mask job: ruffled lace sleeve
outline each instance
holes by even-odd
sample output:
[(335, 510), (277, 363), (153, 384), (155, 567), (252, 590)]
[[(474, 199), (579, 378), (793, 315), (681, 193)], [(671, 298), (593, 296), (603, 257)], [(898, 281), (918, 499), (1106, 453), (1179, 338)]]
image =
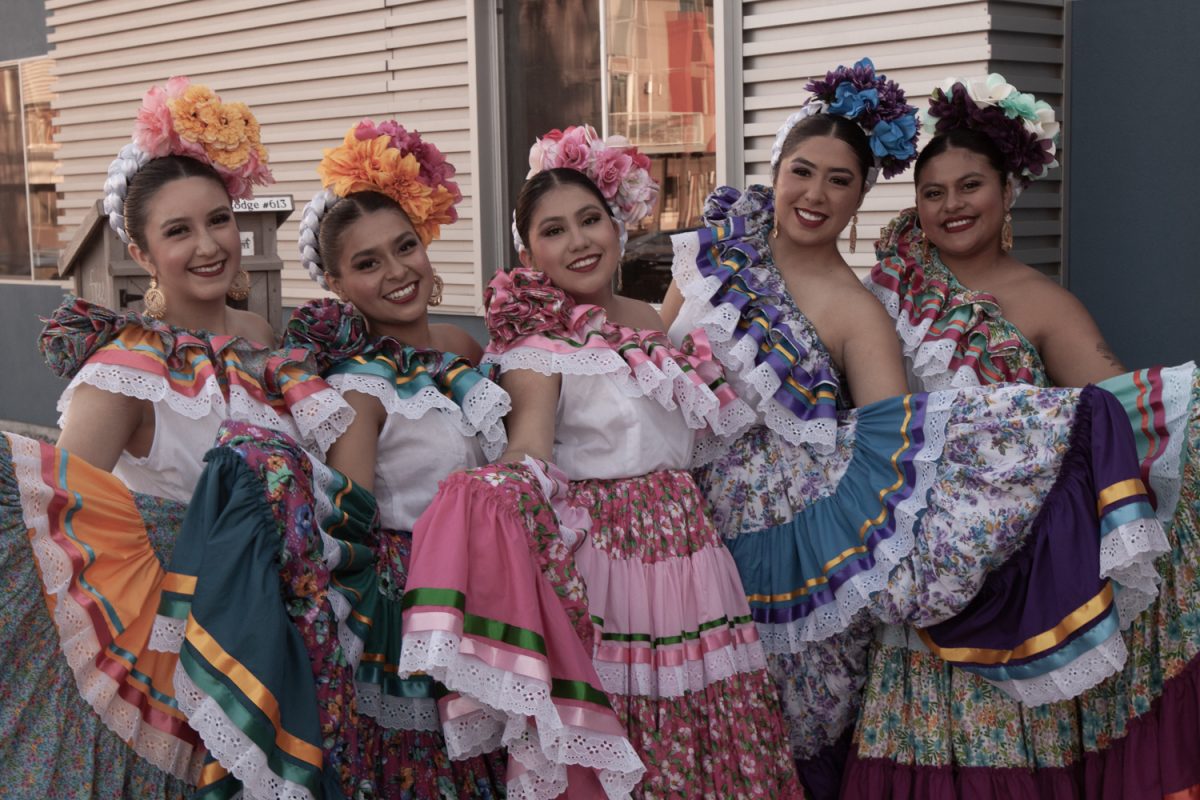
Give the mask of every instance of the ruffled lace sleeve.
[(503, 419), (512, 406), (508, 394), (490, 378), (491, 368), (476, 368), (464, 357), (449, 353), (412, 348), (387, 338), (375, 341), (365, 352), (334, 365), (327, 374), (330, 384), (341, 392), (357, 391), (377, 398), (388, 414), (398, 414), (408, 419), (419, 419), (434, 408), (447, 414), (464, 436), (479, 435), (484, 452), (492, 460), (503, 452), (507, 443)]
[(63, 425), (72, 399), (81, 384), (156, 404), (162, 403), (186, 419), (199, 420), (213, 414), (279, 430), (325, 450), (348, 426), (354, 413), (340, 396), (316, 374), (316, 366), (305, 350), (279, 352), (238, 337), (191, 332), (136, 314), (120, 315), (77, 298), (68, 298), (47, 322), (39, 343), (47, 362), (55, 373), (73, 379), (58, 400), (59, 424)]
[(51, 316), (41, 320), (44, 326), (38, 341), (39, 349), (47, 366), (55, 375), (65, 378), (73, 378), (93, 354), (106, 345), (115, 340), (130, 319), (129, 315), (117, 314), (108, 309), (74, 296), (67, 296)]
[(808, 444), (825, 453), (834, 448), (840, 382), (813, 328), (786, 301), (786, 288), (772, 262), (767, 236), (773, 220), (773, 197), (768, 187), (752, 186), (743, 194), (730, 187), (720, 187), (706, 202), (703, 228), (673, 236), (673, 274), (685, 302), (670, 332), (676, 342), (700, 329), (711, 340), (713, 352), (726, 369), (738, 393), (754, 403), (761, 421), (792, 444)]
[(915, 209), (907, 209), (885, 226), (876, 245), (877, 262), (863, 283), (879, 299), (893, 319), (912, 372), (924, 391), (1007, 382), (1019, 382), (1045, 386), (1049, 383), (1039, 354), (1004, 316), (998, 301), (990, 294), (968, 290), (940, 262), (935, 249), (922, 247), (923, 238)]
[(576, 304), (567, 294), (553, 285), (544, 273), (522, 268), (496, 275), (486, 292), (487, 322), (492, 339), (484, 361), (497, 364), (501, 370), (530, 369), (545, 374), (609, 375), (629, 397), (650, 396), (669, 410), (680, 408), (689, 427), (698, 430), (706, 428), (723, 437), (734, 437), (753, 423), (753, 413), (728, 385), (703, 331), (676, 347), (663, 332), (631, 328), (608, 322), (605, 310), (598, 305)]
[(450, 415), (465, 436), (481, 435), (483, 449), (490, 459), (497, 457), (507, 444), (502, 420), (510, 407), (509, 397), (491, 378), (492, 368), (476, 369), (465, 358), (452, 354), (412, 348), (386, 337), (372, 337), (368, 332), (365, 320), (352, 306), (333, 299), (318, 299), (298, 308), (289, 321), (284, 338), (285, 347), (301, 348), (311, 354), (331, 385), (340, 392), (357, 391), (377, 398), (389, 414), (399, 414), (409, 419), (418, 419), (434, 408)]

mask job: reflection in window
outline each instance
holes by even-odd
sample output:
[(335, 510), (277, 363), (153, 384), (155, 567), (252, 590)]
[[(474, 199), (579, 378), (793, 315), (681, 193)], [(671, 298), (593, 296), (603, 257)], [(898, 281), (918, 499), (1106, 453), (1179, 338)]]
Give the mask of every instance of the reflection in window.
[(0, 219), (5, 221), (0, 227), (0, 277), (55, 278), (59, 244), (58, 240), (55, 146), (53, 142), (53, 114), (50, 104), (50, 59), (37, 59), (0, 66)]
[(654, 302), (661, 301), (670, 280), (671, 247), (669, 233), (700, 226), (704, 199), (715, 186), (715, 71), (712, 0), (606, 0), (605, 50), (607, 58), (608, 104), (607, 133), (622, 134), (652, 158), (652, 171), (662, 190), (656, 212), (631, 233), (622, 272), (625, 294)]
[(654, 214), (631, 232), (622, 272), (625, 294), (654, 302), (660, 301), (670, 280), (671, 232), (698, 226), (705, 196), (715, 188), (715, 63), (713, 49), (712, 0), (518, 0), (503, 4), (504, 21), (507, 196), (512, 205), (528, 171), (527, 152), (535, 137), (553, 128), (588, 123), (605, 135), (622, 134), (652, 159), (652, 174), (661, 186), (660, 200)]

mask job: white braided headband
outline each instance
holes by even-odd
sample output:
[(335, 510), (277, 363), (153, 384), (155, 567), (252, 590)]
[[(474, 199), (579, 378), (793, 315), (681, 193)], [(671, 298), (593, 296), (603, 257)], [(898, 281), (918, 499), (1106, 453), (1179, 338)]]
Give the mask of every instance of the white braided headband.
[(308, 271), (310, 278), (322, 288), (328, 291), (329, 287), (325, 278), (325, 270), (322, 265), (319, 249), (319, 233), (321, 221), (325, 213), (337, 203), (341, 198), (330, 189), (321, 189), (304, 208), (300, 223), (298, 244), (302, 266)]
[(150, 155), (141, 150), (135, 143), (131, 142), (123, 147), (116, 158), (110, 163), (103, 189), (104, 193), (103, 207), (108, 217), (110, 226), (117, 234), (123, 243), (130, 244), (130, 238), (125, 225), (124, 208), (129, 185), (133, 178), (151, 159)]
[[(771, 149), (770, 164), (773, 171), (779, 165), (782, 155), (782, 148), (789, 133), (800, 121), (814, 115), (826, 113), (829, 105), (814, 97), (809, 99), (799, 110), (789, 115), (777, 132), (774, 142)], [(877, 181), (880, 173), (880, 158), (874, 157), (874, 166), (869, 168), (865, 177), (866, 189), (872, 188)]]

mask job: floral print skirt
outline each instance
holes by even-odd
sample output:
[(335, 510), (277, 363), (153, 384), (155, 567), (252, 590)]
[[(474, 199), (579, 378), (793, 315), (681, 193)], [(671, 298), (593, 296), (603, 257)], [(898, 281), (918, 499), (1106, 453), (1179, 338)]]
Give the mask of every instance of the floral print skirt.
[(977, 798), (1000, 797), (1061, 798), (1088, 797), (1159, 798), (1200, 785), (1200, 611), (1200, 401), (1200, 375), (1186, 369), (1186, 385), (1180, 385), (1180, 370), (1155, 370), (1118, 377), (1105, 385), (1127, 409), (1149, 484), (1154, 488), (1171, 550), (1154, 563), (1161, 580), (1157, 600), (1121, 633), (1129, 656), (1122, 670), (1072, 700), (1031, 707), (1021, 705), (979, 677), (949, 666), (929, 653), (909, 629), (882, 627), (871, 649), (869, 675), (843, 796), (855, 798)]
[[(15, 477), (9, 438), (0, 434), (0, 677), (0, 795), (16, 798), (52, 798), (67, 800), (122, 798), (187, 798), (193, 788), (142, 758), (101, 720), (100, 716), (82, 696), (48, 607)], [(135, 507), (128, 510), (141, 518), (145, 528), (145, 544), (160, 560), (169, 557), (185, 508), (183, 504), (143, 495), (130, 496)]]
[(587, 511), (592, 520), (589, 538), (574, 554), (586, 585), (596, 640), (594, 663), (610, 700), (648, 770), (634, 796), (648, 798), (803, 798), (783, 730), (780, 708), (733, 561), (707, 515), (702, 497), (689, 473), (681, 471), (662, 471), (632, 479), (572, 481), (570, 503)]

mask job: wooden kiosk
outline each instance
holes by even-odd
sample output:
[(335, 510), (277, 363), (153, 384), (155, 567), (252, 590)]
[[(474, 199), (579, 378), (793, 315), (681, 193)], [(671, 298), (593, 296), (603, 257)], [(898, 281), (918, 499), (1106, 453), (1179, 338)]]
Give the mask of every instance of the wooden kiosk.
[[(74, 293), (80, 297), (118, 312), (143, 311), (142, 298), (149, 284), (149, 276), (129, 255), (127, 247), (110, 227), (101, 200), (97, 200), (85, 216), (74, 237), (61, 252), (58, 263), (59, 278), (72, 276)], [(230, 305), (255, 312), (266, 318), (278, 333), (283, 327), (281, 284), (282, 259), (278, 255), (277, 229), (294, 211), (292, 195), (277, 195), (234, 201), (235, 218), (241, 234), (241, 265), (251, 278), (250, 296), (244, 301), (228, 301)]]

